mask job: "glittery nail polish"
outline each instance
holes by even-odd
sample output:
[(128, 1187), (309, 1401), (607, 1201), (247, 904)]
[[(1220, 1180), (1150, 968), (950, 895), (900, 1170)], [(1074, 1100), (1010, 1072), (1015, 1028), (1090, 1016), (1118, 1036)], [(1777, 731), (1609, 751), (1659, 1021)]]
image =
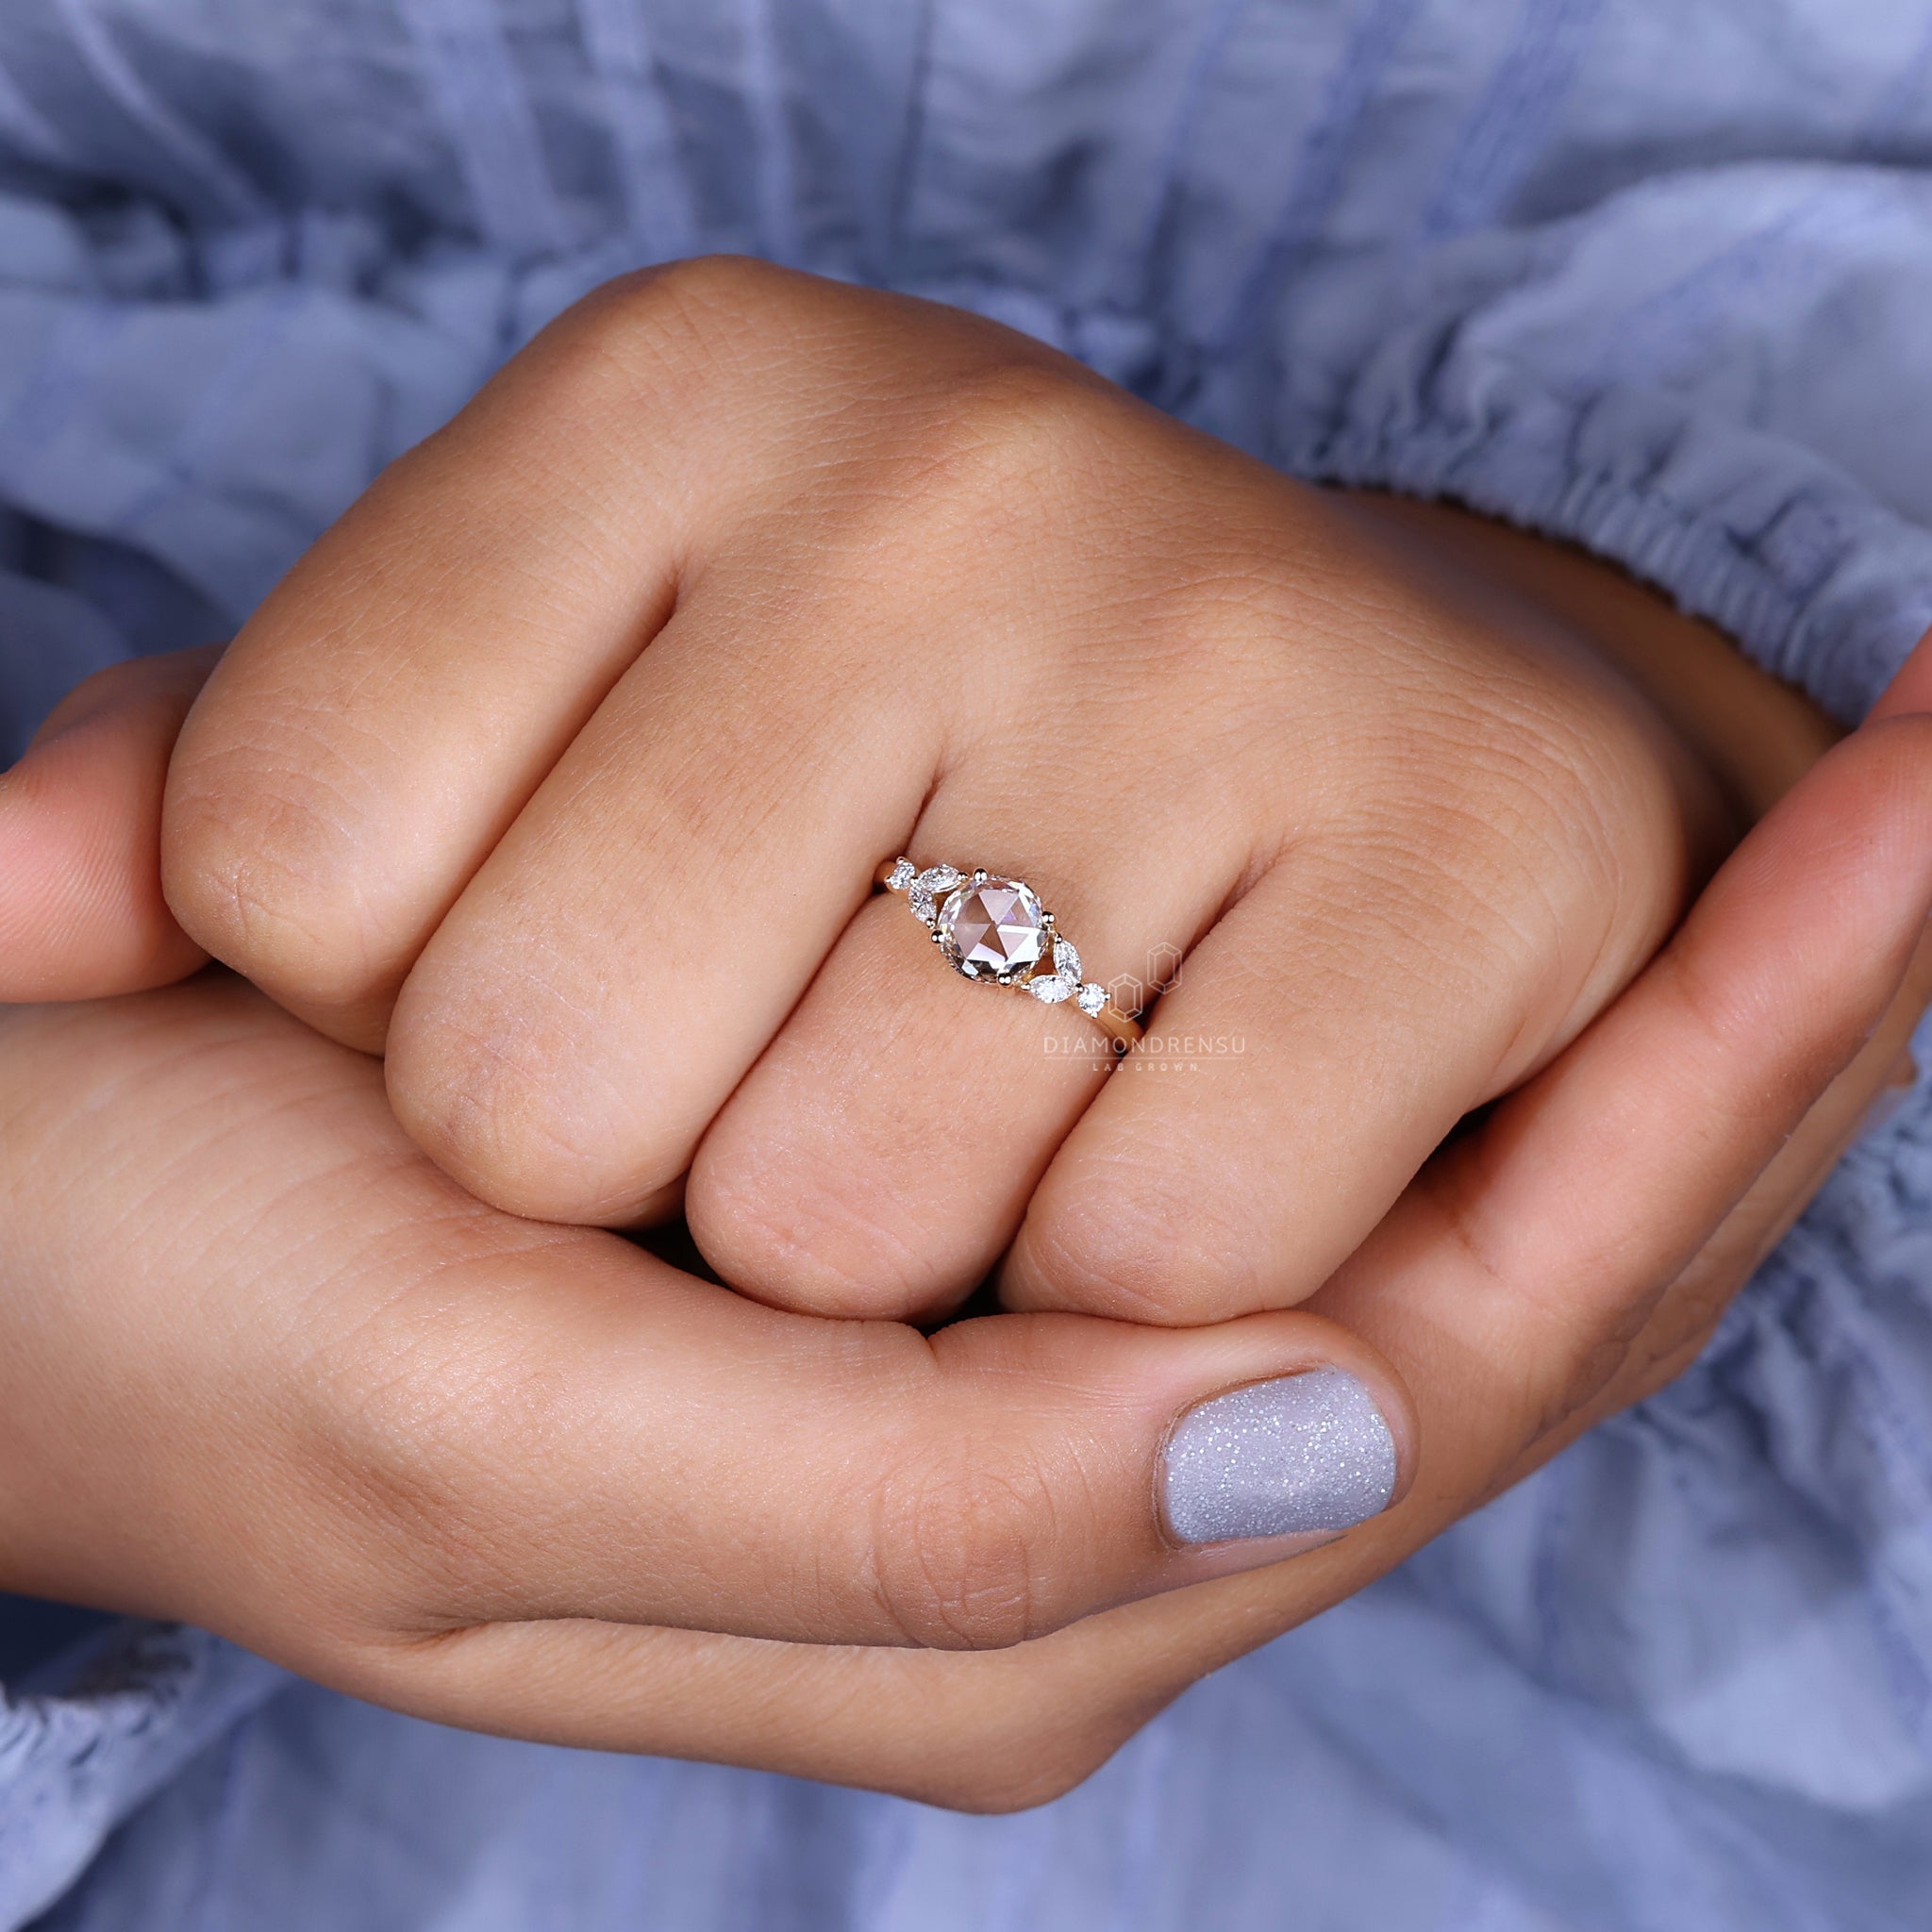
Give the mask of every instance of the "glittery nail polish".
[(1244, 1387), (1203, 1402), (1182, 1415), (1167, 1444), (1161, 1477), (1161, 1503), (1170, 1533), (1189, 1544), (1343, 1529), (1382, 1511), (1393, 1497), (1398, 1466), (1393, 1437), (1364, 1383), (1337, 1369), (1318, 1369)]

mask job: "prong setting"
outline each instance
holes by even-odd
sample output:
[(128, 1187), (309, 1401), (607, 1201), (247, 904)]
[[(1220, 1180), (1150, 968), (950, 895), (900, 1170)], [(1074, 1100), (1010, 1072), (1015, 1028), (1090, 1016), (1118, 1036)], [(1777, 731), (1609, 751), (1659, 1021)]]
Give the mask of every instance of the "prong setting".
[(904, 856), (876, 871), (876, 884), (906, 894), (909, 908), (955, 970), (973, 981), (1024, 990), (1045, 1007), (1071, 1003), (1102, 1026), (1117, 1052), (1126, 1052), (1141, 1036), (1137, 1017), (1113, 1008), (1105, 985), (1086, 979), (1079, 949), (1058, 931), (1055, 915), (1024, 880), (998, 875), (980, 866), (966, 874), (947, 863), (921, 869)]

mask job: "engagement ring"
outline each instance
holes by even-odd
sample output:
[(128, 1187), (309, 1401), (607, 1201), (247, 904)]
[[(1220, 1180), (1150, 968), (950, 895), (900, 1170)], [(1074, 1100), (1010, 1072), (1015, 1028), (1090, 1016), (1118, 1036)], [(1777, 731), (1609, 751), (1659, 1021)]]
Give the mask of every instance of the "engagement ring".
[(877, 885), (906, 895), (912, 913), (924, 924), (949, 962), (968, 979), (1023, 990), (1048, 1007), (1071, 1001), (1105, 1031), (1117, 1052), (1124, 1053), (1141, 1038), (1137, 1019), (1112, 1005), (1106, 986), (1083, 979), (1080, 955), (1073, 942), (1056, 930), (1054, 914), (1043, 908), (1036, 891), (1023, 881), (976, 870), (969, 874), (945, 864), (921, 869), (903, 857), (881, 864), (874, 874)]

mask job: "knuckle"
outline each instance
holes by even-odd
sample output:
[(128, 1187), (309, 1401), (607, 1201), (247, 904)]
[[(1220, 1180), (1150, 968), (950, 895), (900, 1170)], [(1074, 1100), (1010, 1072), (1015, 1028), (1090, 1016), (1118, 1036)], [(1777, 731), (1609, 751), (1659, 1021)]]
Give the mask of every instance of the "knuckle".
[[(1666, 759), (1646, 724), (1586, 691), (1548, 681), (1536, 686), (1509, 707), (1483, 715), (1472, 739), (1475, 755), (1462, 752), (1460, 802), (1481, 862), (1493, 875), (1546, 881), (1566, 923), (1585, 905), (1618, 905), (1646, 927), (1674, 915), (1677, 881), (1684, 865), (1682, 809)], [(1452, 783), (1457, 773), (1457, 750), (1450, 745), (1443, 759)]]
[(768, 358), (779, 341), (794, 337), (809, 321), (812, 285), (804, 278), (752, 258), (714, 254), (691, 258), (620, 275), (586, 295), (552, 325), (551, 344), (560, 355), (543, 364), (569, 384), (586, 383), (581, 404), (593, 410), (674, 391), (704, 398), (725, 375)]
[(1030, 1213), (1010, 1264), (1032, 1302), (1143, 1324), (1170, 1326), (1202, 1325), (1275, 1304), (1256, 1257), (1263, 1251), (1262, 1237), (1233, 1196), (1173, 1161), (1137, 1162), (1115, 1154), (1105, 1195), (1040, 1202)]
[(572, 1028), (548, 1024), (542, 988), (526, 1002), (505, 1001), (480, 989), (447, 991), (425, 1009), (412, 985), (391, 1028), (385, 1070), (391, 1108), (406, 1132), (437, 1164), (490, 1207), (528, 1219), (593, 1224), (625, 1220), (628, 1209), (653, 1184), (587, 1088), (597, 1062), (581, 1052)]
[(1191, 1325), (1215, 1317), (1199, 1309), (1204, 1298), (1124, 1230), (1110, 1225), (1104, 1236), (1069, 1240), (1063, 1231), (1037, 1237), (1027, 1244), (1024, 1262), (1033, 1299), (1054, 1307), (1151, 1325)]
[(904, 1196), (895, 1189), (881, 1190), (870, 1162), (815, 1159), (784, 1142), (785, 1124), (758, 1122), (706, 1137), (692, 1164), (686, 1197), (686, 1219), (706, 1258), (739, 1290), (780, 1306), (842, 1319), (906, 1320), (946, 1300), (973, 1266), (930, 1241), (921, 1224), (903, 1216)]
[(1608, 855), (1604, 796), (1588, 783), (1569, 750), (1542, 734), (1491, 727), (1491, 721), (1478, 718), (1467, 732), (1451, 728), (1436, 747), (1426, 771), (1418, 763), (1418, 779), (1435, 791), (1439, 811), (1455, 834), (1445, 851), (1474, 883), (1497, 881), (1524, 871), (1565, 877), (1582, 868), (1593, 874)]
[(325, 1001), (359, 998), (378, 973), (375, 943), (358, 890), (357, 809), (339, 762), (320, 739), (278, 747), (235, 747), (218, 759), (199, 761), (170, 788), (163, 831), (162, 881), (167, 903), (185, 931), (214, 957), (262, 984)]
[(920, 412), (910, 452), (910, 500), (943, 511), (949, 523), (964, 517), (977, 536), (997, 519), (1030, 518), (1043, 502), (1080, 500), (1061, 486), (1087, 479), (1095, 469), (1115, 405), (1084, 372), (1016, 350), (993, 354), (954, 375)]
[[(1574, 751), (1535, 730), (1499, 730), (1475, 716), (1462, 728), (1446, 715), (1408, 725), (1382, 785), (1361, 795), (1341, 823), (1357, 876), (1375, 879), (1407, 943), (1426, 954), (1445, 986), (1462, 982), (1478, 1000), (1512, 985), (1520, 993), (1517, 1035), (1503, 1046), (1499, 1067), (1518, 1077), (1547, 1041), (1568, 1036), (1650, 955), (1676, 915), (1686, 862), (1674, 809), (1660, 789), (1647, 799), (1626, 772), (1599, 773), (1601, 748)], [(1416, 824), (1427, 824), (1429, 839), (1418, 841)]]
[(801, 286), (799, 278), (756, 257), (720, 253), (686, 258), (616, 277), (586, 299), (589, 304), (604, 303), (616, 312), (610, 318), (619, 327), (687, 325), (701, 334), (708, 327), (756, 325)]
[(1612, 707), (1592, 707), (1540, 667), (1513, 663), (1490, 651), (1468, 656), (1453, 634), (1437, 641), (1438, 658), (1403, 665), (1407, 682), (1399, 704), (1379, 706), (1362, 715), (1357, 739), (1375, 768), (1375, 791), (1391, 791), (1404, 811), (1436, 805), (1461, 813), (1466, 837), (1484, 848), (1505, 849), (1525, 834), (1563, 843), (1610, 814), (1622, 801), (1611, 796), (1626, 761)]
[(938, 1649), (1005, 1649), (1054, 1627), (1047, 1565), (1037, 1556), (1052, 1543), (1056, 1505), (1046, 1473), (1012, 1447), (954, 1438), (939, 1455), (930, 1455), (886, 1481), (875, 1505), (870, 1586), (890, 1627), (914, 1646)]

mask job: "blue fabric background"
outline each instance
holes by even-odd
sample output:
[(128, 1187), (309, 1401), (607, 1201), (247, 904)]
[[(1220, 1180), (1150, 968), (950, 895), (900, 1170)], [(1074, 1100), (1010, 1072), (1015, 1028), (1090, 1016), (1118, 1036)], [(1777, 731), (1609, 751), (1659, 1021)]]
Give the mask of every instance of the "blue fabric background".
[[(0, 730), (10, 743), (85, 670), (229, 627), (382, 464), (442, 419), (547, 316), (614, 271), (698, 249), (732, 248), (977, 308), (1057, 342), (1158, 403), (1301, 475), (1453, 495), (1626, 561), (1853, 719), (1931, 617), (1932, 12), (1893, 0), (10, 0), (0, 17)], [(0, 1925), (148, 1932), (493, 1932), (1290, 1928), (1294, 1932), (1890, 1932), (1932, 1923), (1932, 1109), (1923, 1093), (1850, 1158), (1689, 1374), (1341, 1609), (1196, 1689), (1084, 1789), (1033, 1815), (985, 1821), (739, 1772), (566, 1753), (439, 1731), (302, 1685), (205, 1634), (121, 1624), (90, 1633), (0, 1701)], [(52, 1641), (14, 1608), (18, 1657)]]

